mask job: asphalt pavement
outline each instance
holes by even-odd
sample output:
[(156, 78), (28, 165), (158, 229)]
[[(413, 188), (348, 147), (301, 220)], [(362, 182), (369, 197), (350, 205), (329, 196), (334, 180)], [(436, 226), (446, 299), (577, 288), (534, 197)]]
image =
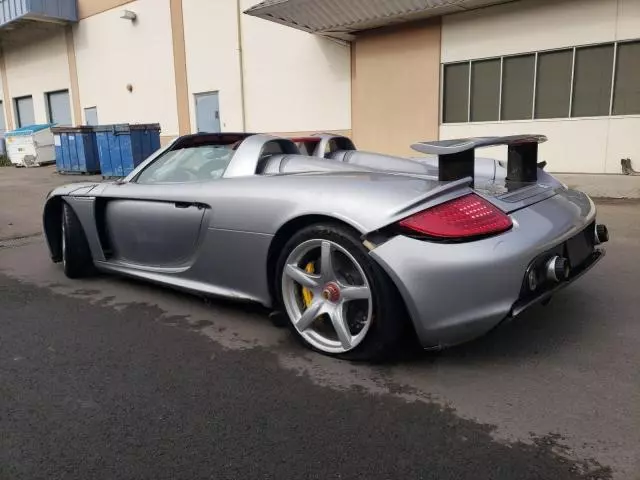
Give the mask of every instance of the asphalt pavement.
[[(600, 219), (610, 226), (612, 237), (605, 260), (588, 275), (556, 297), (549, 306), (529, 310), (522, 318), (469, 345), (436, 354), (409, 351), (392, 364), (374, 366), (337, 361), (305, 350), (283, 329), (272, 325), (261, 308), (222, 301), (209, 301), (156, 286), (110, 276), (72, 282), (49, 260), (39, 229), (41, 200), (51, 186), (70, 181), (45, 169), (24, 170), (0, 169), (0, 354), (0, 479), (255, 479), (414, 479), (640, 479), (640, 283), (640, 202), (599, 201)], [(4, 215), (13, 202), (17, 211)]]

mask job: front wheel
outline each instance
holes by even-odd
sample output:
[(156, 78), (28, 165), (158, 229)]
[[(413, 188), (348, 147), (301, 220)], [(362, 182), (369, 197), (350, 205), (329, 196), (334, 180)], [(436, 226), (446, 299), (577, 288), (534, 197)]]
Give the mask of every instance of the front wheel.
[(313, 225), (299, 232), (287, 243), (280, 257), (277, 281), (280, 299), (290, 321), (292, 329), (305, 345), (324, 354), (352, 360), (378, 360), (392, 354), (402, 335), (406, 324), (402, 303), (393, 284), (382, 269), (370, 257), (358, 237), (347, 228), (337, 225)]

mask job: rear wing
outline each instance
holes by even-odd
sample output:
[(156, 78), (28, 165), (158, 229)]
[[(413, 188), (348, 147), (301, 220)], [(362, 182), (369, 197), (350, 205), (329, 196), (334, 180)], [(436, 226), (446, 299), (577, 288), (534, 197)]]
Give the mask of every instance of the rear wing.
[(508, 146), (507, 180), (517, 182), (533, 182), (537, 181), (538, 155), (538, 144), (547, 141), (546, 135), (515, 135), (499, 137), (479, 137), (414, 143), (411, 147), (415, 151), (438, 156), (439, 181), (452, 181), (467, 177), (474, 178), (475, 149), (485, 147), (504, 145)]

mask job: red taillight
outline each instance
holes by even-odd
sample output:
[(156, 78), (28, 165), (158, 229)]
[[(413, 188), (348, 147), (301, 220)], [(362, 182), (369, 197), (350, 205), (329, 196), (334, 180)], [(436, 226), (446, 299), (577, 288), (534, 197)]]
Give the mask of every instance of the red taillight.
[(508, 216), (493, 205), (476, 194), (468, 194), (418, 213), (399, 222), (400, 226), (411, 231), (430, 236), (448, 239), (474, 237), (495, 234), (508, 230), (512, 227), (512, 221)]

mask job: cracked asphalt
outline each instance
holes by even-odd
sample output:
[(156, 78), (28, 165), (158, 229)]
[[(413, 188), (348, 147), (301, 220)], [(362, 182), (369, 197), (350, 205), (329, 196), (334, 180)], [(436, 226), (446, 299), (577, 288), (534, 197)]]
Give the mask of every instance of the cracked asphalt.
[(52, 185), (76, 180), (45, 169), (0, 169), (0, 202), (5, 206), (0, 215), (0, 479), (163, 479), (226, 478), (507, 479), (640, 479), (640, 340), (639, 291), (640, 202), (599, 201), (600, 218), (613, 232), (607, 256), (595, 270), (557, 297), (548, 307), (535, 308), (518, 320), (471, 344), (437, 354), (410, 352), (392, 364), (374, 366), (337, 361), (304, 350), (283, 329), (274, 327), (260, 308), (221, 301), (210, 301), (139, 282), (104, 275), (76, 283), (65, 278), (59, 266), (50, 263), (39, 229), (41, 201)]

